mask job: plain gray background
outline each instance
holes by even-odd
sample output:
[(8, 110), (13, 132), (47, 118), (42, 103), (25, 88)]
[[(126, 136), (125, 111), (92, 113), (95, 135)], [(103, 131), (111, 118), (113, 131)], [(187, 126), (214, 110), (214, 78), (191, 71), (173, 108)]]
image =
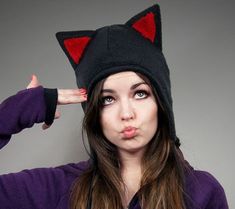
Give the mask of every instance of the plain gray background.
[[(76, 88), (74, 72), (56, 40), (55, 33), (59, 31), (80, 30), (92, 30), (107, 25), (124, 23), (137, 13), (158, 2), (161, 7), (163, 30), (163, 49), (171, 72), (172, 90), (177, 134), (182, 143), (181, 147), (187, 160), (197, 169), (206, 170), (216, 177), (224, 187), (230, 207), (235, 208), (234, 190), (235, 186), (234, 153), (234, 132), (235, 128), (234, 121), (235, 93), (234, 51), (235, 25), (235, 2), (231, 0), (164, 0), (160, 1), (132, 0), (102, 0), (93, 1), (89, 0), (65, 1), (42, 1), (23, 0), (19, 1), (7, 0), (0, 0), (0, 7), (0, 101), (27, 87), (32, 74), (36, 74), (44, 87), (51, 88)], [(69, 106), (60, 106), (61, 118), (55, 121), (51, 128), (45, 131), (41, 129), (41, 124), (37, 124), (30, 129), (26, 129), (14, 136), (8, 145), (0, 151), (0, 173), (16, 172), (26, 168), (47, 167), (60, 165), (87, 159), (86, 153), (81, 140), (80, 122), (83, 116), (81, 105), (71, 105)]]

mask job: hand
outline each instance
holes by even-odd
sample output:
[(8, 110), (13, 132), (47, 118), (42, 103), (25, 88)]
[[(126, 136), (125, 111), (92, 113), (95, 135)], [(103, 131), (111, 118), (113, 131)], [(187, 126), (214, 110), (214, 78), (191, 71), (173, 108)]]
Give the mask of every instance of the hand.
[[(58, 99), (57, 103), (58, 105), (75, 104), (83, 102), (87, 100), (87, 95), (85, 90), (83, 89), (57, 89), (58, 91)], [(30, 83), (28, 84), (27, 89), (32, 88), (38, 87), (40, 84), (36, 76), (37, 75), (32, 75), (32, 79)], [(61, 114), (60, 113), (56, 107), (56, 110), (54, 118), (57, 119), (59, 118)], [(50, 127), (44, 123), (42, 126), (43, 131), (44, 130)]]

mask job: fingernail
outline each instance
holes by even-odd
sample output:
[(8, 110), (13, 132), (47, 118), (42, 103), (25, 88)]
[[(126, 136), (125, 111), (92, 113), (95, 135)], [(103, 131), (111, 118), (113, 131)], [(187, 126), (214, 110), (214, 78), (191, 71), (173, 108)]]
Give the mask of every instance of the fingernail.
[(78, 91), (80, 91), (80, 93), (86, 93), (86, 89), (82, 88)]

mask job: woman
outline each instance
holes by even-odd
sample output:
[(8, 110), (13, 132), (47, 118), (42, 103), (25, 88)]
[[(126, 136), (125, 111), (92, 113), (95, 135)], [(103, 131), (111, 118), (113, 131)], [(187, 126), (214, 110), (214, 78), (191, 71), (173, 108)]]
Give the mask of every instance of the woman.
[[(52, 168), (42, 168), (30, 170), (25, 170), (19, 173), (0, 176), (0, 201), (3, 208), (98, 208), (102, 209), (111, 208), (115, 209), (126, 208), (167, 209), (228, 208), (226, 198), (222, 187), (216, 179), (207, 172), (194, 170), (184, 159), (179, 147), (180, 143), (175, 130), (170, 84), (169, 71), (162, 52), (160, 11), (158, 4), (153, 6), (136, 15), (123, 25), (113, 25), (100, 28), (94, 31), (77, 31), (56, 33), (58, 40), (62, 48), (68, 57), (75, 71), (78, 88), (85, 87), (87, 91), (87, 100), (84, 91), (77, 91), (67, 90), (46, 89), (40, 86), (35, 77), (28, 88), (9, 98), (2, 103), (0, 108), (1, 122), (0, 131), (1, 147), (7, 143), (12, 135), (27, 127), (31, 127), (35, 122), (45, 122), (44, 128), (48, 128), (52, 124), (54, 116), (58, 118), (58, 113), (55, 113), (57, 104), (81, 103), (85, 114), (83, 122), (83, 139), (87, 138), (89, 143), (90, 157), (89, 161)], [(18, 106), (12, 115), (12, 108), (18, 101)], [(22, 112), (22, 108), (26, 106), (32, 109)], [(64, 98), (66, 93), (70, 94), (70, 100)], [(7, 119), (11, 111), (11, 118)]]

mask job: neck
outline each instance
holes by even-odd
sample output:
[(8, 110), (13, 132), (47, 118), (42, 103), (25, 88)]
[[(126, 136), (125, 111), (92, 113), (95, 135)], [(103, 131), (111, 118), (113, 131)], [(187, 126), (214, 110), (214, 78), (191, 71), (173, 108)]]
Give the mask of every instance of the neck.
[(135, 193), (139, 190), (140, 186), (141, 179), (142, 175), (141, 163), (143, 155), (143, 153), (132, 153), (121, 151), (119, 151), (120, 162), (121, 168), (121, 173), (123, 181), (125, 185), (123, 201), (124, 206), (127, 206), (133, 197)]
[(138, 172), (136, 171), (141, 171), (142, 158), (144, 153), (141, 151), (133, 153), (123, 151), (119, 151), (119, 155), (121, 166), (122, 173), (123, 172), (129, 172), (133, 171)]

